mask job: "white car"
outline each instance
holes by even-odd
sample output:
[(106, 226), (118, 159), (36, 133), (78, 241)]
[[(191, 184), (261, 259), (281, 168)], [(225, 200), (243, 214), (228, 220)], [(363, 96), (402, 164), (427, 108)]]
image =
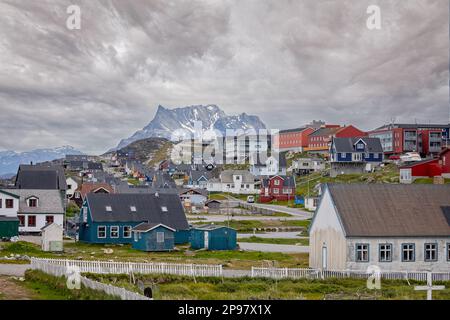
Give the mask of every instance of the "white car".
[(254, 203), (255, 201), (254, 196), (248, 196), (247, 199), (247, 203)]

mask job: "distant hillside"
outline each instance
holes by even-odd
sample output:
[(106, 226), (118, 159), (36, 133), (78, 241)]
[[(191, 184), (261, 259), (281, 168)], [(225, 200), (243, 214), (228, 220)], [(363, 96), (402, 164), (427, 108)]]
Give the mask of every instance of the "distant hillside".
[(167, 154), (173, 145), (170, 141), (164, 138), (148, 138), (146, 139), (138, 140), (119, 150), (126, 152), (133, 152), (138, 160), (144, 163), (148, 163), (152, 165), (167, 158)]
[(41, 162), (50, 161), (63, 158), (67, 155), (79, 155), (84, 153), (77, 150), (70, 146), (63, 146), (55, 148), (47, 149), (38, 149), (30, 151), (25, 152), (3, 151), (0, 152), (0, 175), (2, 176), (9, 177), (16, 174), (18, 168), (20, 164), (40, 163)]

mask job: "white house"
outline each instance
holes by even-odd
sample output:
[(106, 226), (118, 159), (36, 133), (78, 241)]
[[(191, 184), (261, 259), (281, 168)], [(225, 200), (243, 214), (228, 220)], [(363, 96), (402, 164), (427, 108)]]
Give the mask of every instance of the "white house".
[(75, 190), (77, 190), (79, 185), (78, 180), (73, 177), (68, 177), (66, 180), (67, 187), (66, 194), (67, 198), (72, 198), (74, 194)]
[(255, 176), (248, 171), (244, 170), (224, 170), (220, 175), (220, 179), (212, 179), (208, 181), (207, 186), (207, 190), (210, 192), (228, 192), (236, 194), (256, 194), (259, 190), (259, 181), (255, 181)]
[(9, 217), (17, 217), (17, 213), (19, 208), (19, 196), (16, 194), (12, 192), (17, 190), (13, 189), (0, 189), (0, 216)]
[(45, 226), (41, 229), (42, 234), (41, 247), (43, 251), (59, 252), (63, 251), (63, 227), (56, 223), (52, 223)]
[[(63, 194), (58, 190), (20, 189), (12, 189), (7, 191), (20, 197), (18, 201), (18, 208), (16, 212), (17, 217), (19, 220), (19, 232), (26, 233), (40, 233), (42, 228), (46, 225), (51, 223), (55, 223), (63, 226), (65, 212)], [(13, 210), (16, 210), (16, 206)]]
[(250, 171), (253, 175), (258, 176), (265, 176), (282, 175), (286, 175), (286, 160), (284, 154), (280, 154), (279, 157), (269, 156), (264, 163), (258, 163), (260, 162), (255, 163), (250, 166)]
[(310, 227), (310, 249), (309, 264), (311, 268), (335, 270), (353, 270), (366, 271), (369, 266), (376, 265), (383, 271), (421, 271), (448, 272), (450, 268), (450, 185), (439, 185), (363, 184), (327, 184), (325, 188)]
[(299, 175), (305, 175), (313, 172), (325, 170), (325, 160), (318, 158), (299, 158), (297, 159), (292, 161), (292, 165), (291, 168), (293, 172)]

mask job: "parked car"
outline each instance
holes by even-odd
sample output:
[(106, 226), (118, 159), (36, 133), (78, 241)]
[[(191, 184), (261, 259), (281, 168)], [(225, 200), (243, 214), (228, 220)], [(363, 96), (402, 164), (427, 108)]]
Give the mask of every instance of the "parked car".
[(248, 196), (247, 199), (247, 203), (254, 203), (255, 201), (255, 200), (254, 196)]

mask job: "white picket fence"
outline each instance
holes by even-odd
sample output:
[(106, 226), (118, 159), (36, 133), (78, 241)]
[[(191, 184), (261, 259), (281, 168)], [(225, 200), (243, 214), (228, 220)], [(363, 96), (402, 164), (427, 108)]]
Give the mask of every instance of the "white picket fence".
[[(368, 278), (371, 274), (361, 271), (345, 270), (341, 271), (300, 268), (270, 268), (252, 267), (251, 273), (251, 277), (258, 277), (278, 279), (283, 279), (287, 278), (294, 279), (303, 279), (301, 278), (314, 279), (341, 278), (360, 278), (364, 279)], [(390, 272), (380, 272), (381, 279), (398, 280), (408, 280), (427, 281), (427, 272), (394, 271)], [(432, 272), (432, 281), (450, 281), (450, 272)]]
[(163, 263), (147, 263), (125, 262), (99, 261), (68, 260), (66, 259), (48, 259), (32, 258), (31, 261), (38, 262), (44, 262), (48, 264), (67, 267), (68, 266), (75, 266), (79, 268), (81, 273), (108, 274), (167, 274), (188, 276), (201, 277), (223, 277), (223, 272), (222, 265), (211, 265)]
[[(107, 284), (102, 283), (87, 278), (83, 276), (80, 276), (80, 283), (85, 287), (95, 290), (102, 291), (112, 296), (117, 296), (124, 300), (152, 300), (152, 299), (134, 292), (129, 291), (123, 288), (118, 287)], [(68, 273), (67, 266), (54, 264), (48, 262), (44, 259), (40, 259), (32, 258), (31, 263), (31, 268), (35, 270), (39, 270), (51, 275), (60, 277), (62, 276), (67, 277)]]

